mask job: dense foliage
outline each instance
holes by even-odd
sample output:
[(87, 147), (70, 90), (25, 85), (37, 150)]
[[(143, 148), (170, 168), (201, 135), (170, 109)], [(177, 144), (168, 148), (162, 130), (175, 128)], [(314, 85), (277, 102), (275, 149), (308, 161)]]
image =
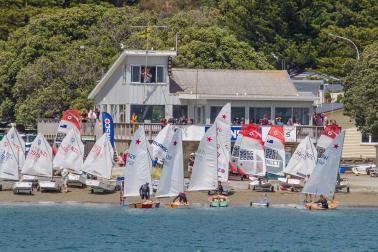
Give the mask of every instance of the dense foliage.
[(359, 61), (350, 61), (345, 67), (349, 74), (345, 77), (345, 96), (343, 100), (348, 114), (355, 119), (356, 124), (363, 132), (378, 135), (378, 42), (376, 42), (366, 47)]
[(60, 115), (62, 110), (69, 108), (89, 108), (93, 103), (87, 99), (87, 95), (121, 51), (120, 44), (124, 44), (125, 48), (141, 49), (146, 47), (146, 40), (140, 37), (141, 30), (130, 26), (151, 24), (168, 25), (168, 29), (155, 29), (149, 40), (148, 47), (167, 49), (175, 46), (175, 33), (179, 35), (178, 55), (174, 60), (175, 67), (251, 69), (281, 69), (283, 60), (289, 72), (294, 72), (309, 69), (342, 77), (349, 73), (350, 67), (344, 68), (344, 63), (357, 56), (354, 48), (346, 41), (331, 38), (328, 34), (333, 33), (352, 39), (361, 50), (378, 38), (378, 5), (376, 0), (258, 0), (251, 1), (235, 0), (37, 0), (2, 0), (0, 4), (0, 121), (15, 121), (26, 124), (33, 123), (37, 117), (52, 117)]

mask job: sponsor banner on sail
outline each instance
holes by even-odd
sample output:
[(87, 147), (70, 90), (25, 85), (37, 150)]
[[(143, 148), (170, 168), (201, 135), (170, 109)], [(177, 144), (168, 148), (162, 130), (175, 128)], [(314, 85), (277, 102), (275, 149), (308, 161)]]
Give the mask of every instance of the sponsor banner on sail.
[(0, 179), (18, 180), (18, 174), (19, 166), (16, 155), (11, 146), (11, 144), (6, 135), (0, 142)]
[(152, 158), (155, 159), (156, 157), (161, 160), (164, 160), (168, 150), (168, 146), (170, 143), (172, 139), (173, 135), (173, 126), (169, 124), (167, 124), (158, 134), (154, 140), (153, 140), (151, 145), (152, 149)]
[(304, 178), (308, 175), (312, 175), (311, 174), (316, 164), (317, 156), (317, 151), (310, 137), (308, 136), (304, 139), (303, 139), (296, 149), (284, 171), (285, 173)]
[(62, 141), (71, 129), (73, 129), (80, 133), (80, 111), (78, 110), (67, 110), (63, 112), (63, 115), (59, 123), (57, 134), (55, 140), (55, 145), (59, 146)]
[(35, 139), (32, 144), (27, 156), (23, 167), (21, 173), (27, 175), (41, 176), (52, 177), (52, 148), (42, 134), (38, 133), (37, 137)]
[(72, 129), (66, 136), (63, 140), (58, 150), (53, 162), (53, 167), (58, 167), (63, 168), (70, 169), (76, 172), (81, 172), (83, 163), (84, 146), (80, 139), (80, 137), (75, 130)]
[(340, 132), (340, 127), (337, 125), (327, 125), (323, 131), (322, 132), (317, 142), (317, 146), (318, 156), (319, 158), (321, 155), (329, 145), (336, 137)]
[(111, 116), (111, 115), (106, 112), (102, 112), (102, 123), (103, 133), (108, 135), (109, 140), (112, 146), (114, 147), (114, 129), (113, 120)]
[(231, 171), (237, 171), (238, 165), (239, 156), (240, 146), (242, 142), (243, 136), (243, 131), (246, 126), (247, 125), (243, 125), (238, 134), (231, 153), (230, 162), (229, 164)]
[(337, 177), (343, 146), (345, 135), (345, 131), (343, 131), (337, 135), (333, 141), (328, 146), (318, 159), (316, 166), (309, 179), (306, 183), (302, 191), (304, 193), (319, 195), (324, 195), (331, 196), (334, 194), (337, 181)]
[(268, 173), (281, 174), (284, 168), (285, 164), (285, 142), (283, 126), (271, 126), (271, 127), (267, 136), (264, 147), (265, 155), (266, 168)]
[(114, 151), (111, 145), (107, 134), (103, 134), (101, 138), (97, 140), (95, 144), (92, 148), (87, 157), (83, 165), (83, 171), (87, 172), (87, 173), (107, 179), (111, 179), (111, 171), (113, 164), (113, 155)]
[(151, 185), (151, 170), (152, 168), (151, 157), (148, 150), (148, 143), (145, 134), (144, 127), (140, 126), (135, 133), (131, 142), (125, 167), (125, 171), (124, 196), (139, 196), (139, 189), (143, 184), (148, 183)]
[(266, 168), (264, 158), (264, 147), (261, 136), (261, 126), (259, 125), (251, 124), (246, 126), (246, 127), (243, 131), (243, 138), (240, 147), (239, 154), (238, 171), (242, 174), (246, 174), (260, 176), (264, 176), (266, 172)]
[(164, 164), (162, 175), (160, 179), (159, 186), (157, 192), (157, 197), (170, 197), (177, 196), (179, 193), (184, 191), (184, 179), (183, 156), (182, 137), (181, 128), (176, 128), (169, 144)]

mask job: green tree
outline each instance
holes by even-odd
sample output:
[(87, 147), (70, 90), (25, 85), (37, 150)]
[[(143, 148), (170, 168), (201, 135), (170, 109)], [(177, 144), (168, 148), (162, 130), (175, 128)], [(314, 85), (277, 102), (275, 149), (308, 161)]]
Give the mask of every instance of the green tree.
[(365, 133), (370, 134), (374, 132), (378, 134), (378, 56), (378, 41), (365, 48), (359, 61), (355, 60), (352, 60), (347, 63), (344, 71), (348, 73), (344, 80), (345, 93), (343, 100), (344, 101), (346, 114), (354, 119), (357, 127)]

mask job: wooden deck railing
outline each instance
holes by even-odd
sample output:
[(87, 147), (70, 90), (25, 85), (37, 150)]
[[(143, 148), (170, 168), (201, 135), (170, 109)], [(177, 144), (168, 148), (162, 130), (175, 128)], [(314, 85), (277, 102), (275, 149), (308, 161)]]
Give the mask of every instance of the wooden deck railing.
[[(133, 130), (137, 129), (140, 125), (144, 125), (146, 137), (151, 140), (158, 134), (162, 127), (158, 124), (150, 123), (133, 125), (128, 123), (114, 123), (114, 139), (117, 141), (130, 140), (133, 134)], [(48, 140), (53, 140), (57, 132), (59, 120), (55, 119), (38, 119), (38, 132), (43, 134)], [(309, 126), (296, 126), (296, 142), (299, 142), (307, 136), (309, 135), (315, 142), (320, 136), (323, 127)], [(99, 134), (98, 129), (99, 127), (95, 125), (101, 122), (92, 122), (81, 122), (81, 133), (82, 137), (86, 137), (95, 136)], [(188, 127), (184, 125), (178, 125), (176, 126)]]

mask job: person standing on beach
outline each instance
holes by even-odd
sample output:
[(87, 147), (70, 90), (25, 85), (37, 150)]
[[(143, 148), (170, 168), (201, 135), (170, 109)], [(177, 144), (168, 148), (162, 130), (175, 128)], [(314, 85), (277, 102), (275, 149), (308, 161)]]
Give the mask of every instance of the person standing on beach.
[(68, 192), (68, 188), (67, 184), (68, 178), (68, 172), (66, 168), (65, 168), (61, 171), (61, 175), (63, 179), (63, 190), (66, 194)]

